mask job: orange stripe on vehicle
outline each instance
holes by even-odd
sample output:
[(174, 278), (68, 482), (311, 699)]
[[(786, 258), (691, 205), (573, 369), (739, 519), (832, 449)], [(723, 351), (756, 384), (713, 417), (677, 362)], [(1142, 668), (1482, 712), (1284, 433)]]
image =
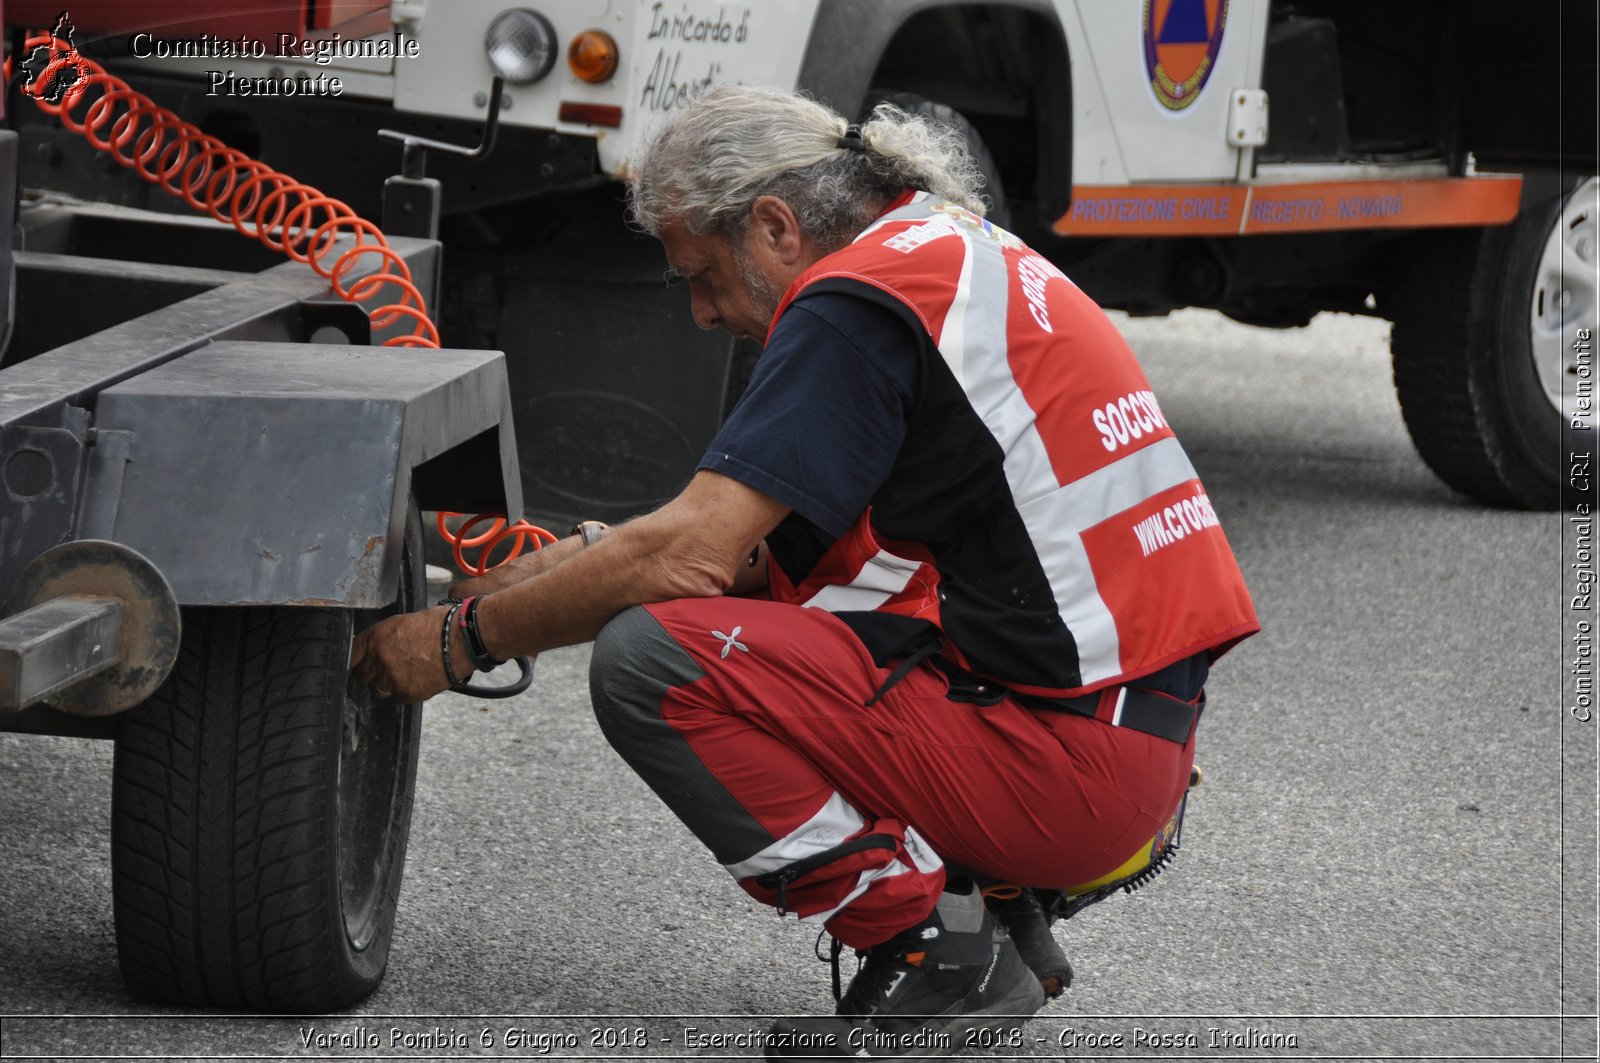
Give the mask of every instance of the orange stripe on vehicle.
[(1520, 197), (1520, 176), (1317, 183), (1297, 185), (1252, 185), (1242, 233), (1249, 234), (1380, 228), (1399, 228), (1507, 224), (1516, 214)]
[(1075, 186), (1070, 210), (1053, 225), (1056, 232), (1062, 235), (1084, 236), (1151, 235), (1233, 235), (1239, 231), (1247, 199), (1246, 186), (1231, 185), (1135, 186)]
[(1520, 201), (1521, 177), (1484, 177), (1277, 184), (1269, 185), (1077, 186), (1071, 210), (1053, 225), (1058, 234), (1070, 236), (1162, 236), (1239, 235), (1386, 228), (1406, 228), (1505, 224), (1514, 218)]

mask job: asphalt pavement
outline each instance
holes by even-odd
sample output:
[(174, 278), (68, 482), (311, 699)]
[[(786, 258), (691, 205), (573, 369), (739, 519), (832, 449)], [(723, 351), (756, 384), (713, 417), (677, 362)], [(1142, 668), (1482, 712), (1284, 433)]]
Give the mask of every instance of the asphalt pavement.
[[(1198, 746), (1206, 780), (1191, 798), (1180, 856), (1150, 887), (1091, 908), (1059, 929), (1078, 972), (1072, 989), (1033, 1020), (1022, 1039), (971, 1054), (996, 1058), (1596, 1058), (1596, 729), (1566, 712), (1563, 577), (1568, 561), (1560, 515), (1487, 510), (1440, 485), (1411, 449), (1392, 390), (1385, 323), (1327, 314), (1303, 330), (1253, 330), (1198, 311), (1159, 320), (1119, 319), (1207, 486), (1254, 594), (1265, 629), (1218, 664)], [(310, 1019), (151, 1012), (130, 1002), (116, 972), (109, 870), (110, 744), (0, 734), (0, 1058), (382, 1058), (753, 1058), (748, 1039), (778, 1013), (829, 1010), (827, 967), (813, 958), (815, 932), (749, 901), (603, 742), (588, 706), (585, 646), (544, 655), (533, 690), (507, 703), (440, 697), (426, 709), (423, 757), (394, 953), (381, 991), (349, 1014)]]

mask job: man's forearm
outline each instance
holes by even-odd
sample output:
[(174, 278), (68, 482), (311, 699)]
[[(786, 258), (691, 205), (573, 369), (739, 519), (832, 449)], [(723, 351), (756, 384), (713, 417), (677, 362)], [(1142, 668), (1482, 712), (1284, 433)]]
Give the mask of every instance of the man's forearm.
[[(781, 503), (720, 474), (702, 470), (684, 492), (661, 509), (612, 530), (607, 539), (587, 548), (570, 547), (566, 559), (486, 597), (476, 606), (479, 631), (490, 654), (501, 659), (592, 640), (610, 619), (630, 606), (680, 598), (722, 595), (734, 587), (756, 547), (789, 511)], [(759, 573), (745, 577), (754, 583)]]
[(645, 529), (632, 525), (617, 529), (611, 537), (594, 547), (573, 549), (567, 559), (486, 597), (478, 607), (479, 624), (488, 650), (496, 657), (506, 658), (591, 641), (611, 618), (629, 606), (699, 593), (716, 593), (712, 587), (689, 588), (683, 580), (670, 578), (659, 559), (651, 557), (653, 537)]
[(450, 586), (451, 597), (462, 598), (468, 595), (484, 595), (496, 592), (544, 573), (577, 555), (583, 548), (583, 538), (574, 535), (521, 555), (492, 569), (482, 576), (458, 580)]

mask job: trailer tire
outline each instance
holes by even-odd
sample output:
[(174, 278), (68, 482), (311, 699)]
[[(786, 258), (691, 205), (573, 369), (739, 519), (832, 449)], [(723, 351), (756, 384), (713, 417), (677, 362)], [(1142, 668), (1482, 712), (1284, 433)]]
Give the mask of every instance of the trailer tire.
[[(1447, 485), (1491, 505), (1546, 510), (1562, 505), (1566, 455), (1578, 449), (1571, 419), (1547, 388), (1562, 389), (1562, 368), (1536, 365), (1535, 354), (1549, 355), (1548, 313), (1541, 328), (1538, 309), (1556, 296), (1541, 264), (1591, 182), (1527, 205), (1510, 226), (1423, 234), (1412, 239), (1402, 256), (1394, 290), (1392, 348), (1395, 386), (1408, 430), (1423, 460)], [(1586, 308), (1571, 308), (1594, 317), (1594, 291), (1588, 291)], [(1566, 379), (1568, 405), (1576, 376)]]
[(1010, 208), (998, 167), (982, 135), (966, 116), (948, 105), (917, 94), (877, 90), (872, 95), (873, 102), (889, 102), (911, 114), (922, 116), (950, 127), (961, 133), (984, 179), (982, 194), (989, 204), (985, 217), (1000, 228), (1009, 228), (1012, 220)]
[(112, 839), (116, 940), (124, 979), (134, 996), (156, 1004), (322, 1014), (351, 1006), (370, 994), (382, 980), (389, 954), (409, 827), (420, 733), (421, 705), (374, 705), (370, 693), (347, 682), (351, 632), (394, 612), (416, 608), (425, 591), (420, 518), (412, 508), (398, 601), (387, 610), (263, 607), (184, 609), (182, 650), (172, 675), (149, 701), (121, 717), (115, 750)]

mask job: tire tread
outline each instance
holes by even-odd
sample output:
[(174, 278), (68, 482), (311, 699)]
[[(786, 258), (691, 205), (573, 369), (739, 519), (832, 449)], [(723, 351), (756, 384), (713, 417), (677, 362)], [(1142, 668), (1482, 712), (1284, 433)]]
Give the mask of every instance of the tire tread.
[(1417, 234), (1402, 245), (1390, 286), (1394, 383), (1407, 429), (1420, 456), (1441, 480), (1458, 491), (1491, 505), (1531, 509), (1554, 509), (1561, 503), (1557, 455), (1518, 441), (1517, 417), (1559, 416), (1515, 398), (1507, 384), (1508, 360), (1519, 357), (1508, 338), (1522, 324), (1504, 316), (1527, 312), (1516, 291), (1516, 279), (1523, 276), (1523, 258), (1545, 220), (1544, 210), (1529, 209), (1510, 227), (1442, 231)]
[(342, 703), (334, 684), (348, 639), (347, 619), (337, 611), (284, 608), (186, 610), (183, 648), (171, 678), (144, 706), (124, 716), (119, 733), (113, 818), (113, 867), (117, 937), (125, 980), (135, 994), (153, 1003), (292, 1011), (341, 1008), (363, 994), (340, 990), (328, 959), (330, 867), (319, 855), (327, 850), (331, 791), (329, 735), (339, 733), (326, 716)]

